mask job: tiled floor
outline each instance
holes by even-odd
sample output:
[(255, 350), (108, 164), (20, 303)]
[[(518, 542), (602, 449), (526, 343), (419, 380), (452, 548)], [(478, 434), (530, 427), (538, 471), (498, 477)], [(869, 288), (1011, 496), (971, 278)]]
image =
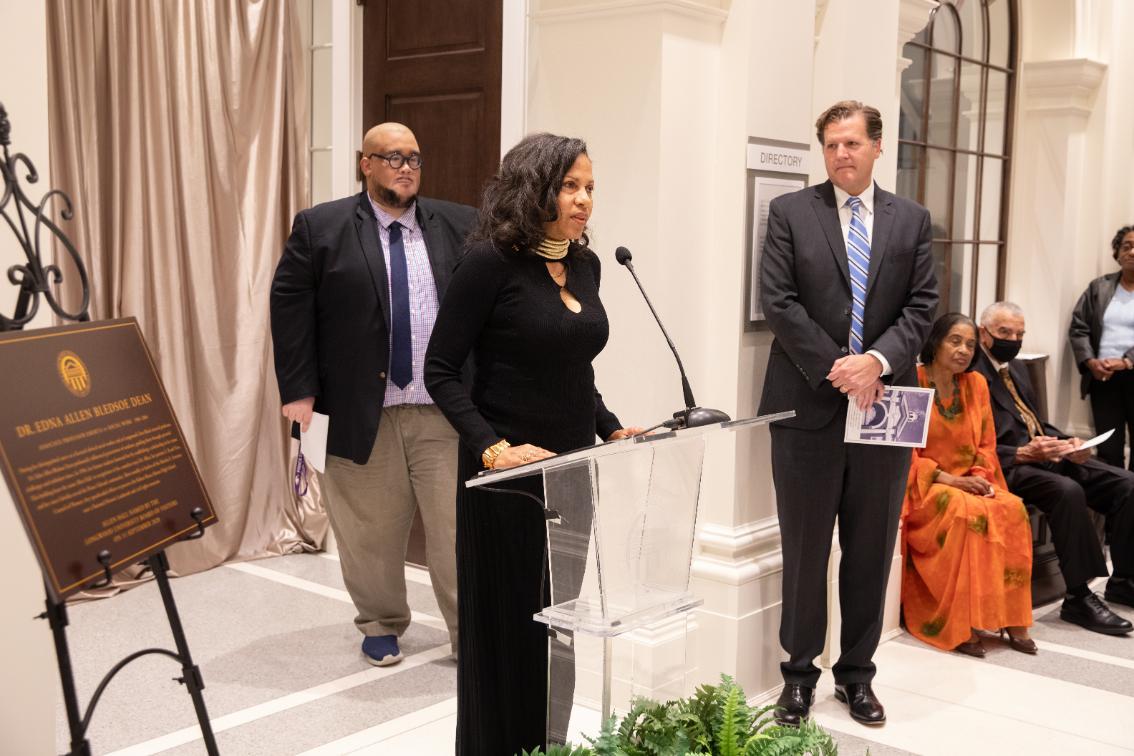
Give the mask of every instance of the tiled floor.
[[(404, 663), (375, 669), (360, 663), (351, 607), (333, 556), (297, 555), (223, 567), (173, 582), (191, 648), (206, 681), (206, 698), (221, 754), (366, 754), (428, 756), (453, 753), (455, 667), (426, 573), (407, 567), (410, 596), (416, 621), (403, 639)], [(889, 723), (873, 730), (853, 722), (833, 697), (829, 675), (823, 675), (814, 712), (820, 723), (833, 733), (843, 754), (1134, 754), (1134, 638), (1106, 638), (1066, 625), (1050, 607), (1037, 613), (1033, 634), (1042, 649), (1037, 657), (1024, 656), (992, 640), (985, 661), (937, 652), (906, 636), (884, 644), (875, 656), (880, 670), (874, 686), (887, 707)], [(148, 657), (131, 665), (109, 686), (88, 734), (95, 752), (121, 754), (204, 753), (189, 698), (171, 678), (178, 670), (167, 658)], [(110, 600), (72, 607), (69, 632), (81, 699), (85, 701), (107, 664), (142, 646), (170, 645), (154, 586), (146, 585)], [(580, 712), (575, 731), (595, 732), (598, 713)], [(56, 736), (60, 751), (66, 750), (65, 723), (60, 709)], [(1131, 619), (1134, 610), (1116, 608)]]

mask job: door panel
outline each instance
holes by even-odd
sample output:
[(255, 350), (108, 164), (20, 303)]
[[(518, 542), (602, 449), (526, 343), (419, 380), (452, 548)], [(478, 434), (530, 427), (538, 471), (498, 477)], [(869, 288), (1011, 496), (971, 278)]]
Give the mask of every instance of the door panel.
[(495, 172), (499, 159), (502, 0), (368, 0), (364, 12), (364, 78), (363, 111), (365, 128), (389, 119), (405, 123), (416, 134), (425, 162), (422, 178), (422, 195), (478, 206), (482, 183)]

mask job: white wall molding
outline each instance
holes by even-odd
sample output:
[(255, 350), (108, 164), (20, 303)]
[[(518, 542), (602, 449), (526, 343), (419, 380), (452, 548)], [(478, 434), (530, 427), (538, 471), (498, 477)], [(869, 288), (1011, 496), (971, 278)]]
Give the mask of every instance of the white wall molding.
[(691, 566), (691, 576), (731, 586), (739, 586), (766, 576), (782, 572), (783, 562), (778, 518), (771, 517), (765, 519), (736, 526), (708, 523), (699, 528), (696, 539), (697, 551)]
[(773, 555), (758, 559), (749, 559), (738, 562), (730, 562), (705, 556), (694, 557), (691, 568), (691, 576), (733, 586), (740, 586), (766, 576), (781, 573), (783, 568), (782, 552), (778, 551)]
[(1020, 79), (1023, 92), (1023, 107), (1027, 112), (1072, 115), (1087, 118), (1092, 112), (1096, 95), (1108, 69), (1106, 64), (1085, 58), (1029, 62), (1023, 64), (1023, 74)]
[(723, 24), (728, 16), (729, 0), (714, 2), (710, 0), (609, 0), (604, 2), (595, 2), (569, 7), (556, 7), (557, 3), (544, 2), (540, 6), (548, 9), (534, 11), (530, 17), (533, 22), (548, 24), (607, 18), (631, 15), (643, 15), (663, 13), (671, 13), (700, 20)]
[(935, 0), (899, 0), (898, 15), (898, 50), (899, 54), (906, 43), (913, 39), (928, 23), (931, 12), (941, 4)]
[(779, 549), (779, 526), (777, 517), (769, 517), (760, 520), (733, 526), (715, 523), (705, 523), (697, 529), (697, 544), (703, 554), (731, 560), (737, 560), (751, 557), (770, 551)]
[(632, 630), (618, 637), (641, 647), (658, 647), (676, 641), (685, 642), (686, 636), (695, 633), (698, 627), (698, 612), (696, 608), (689, 612), (671, 616)]
[(927, 25), (931, 12), (940, 5), (936, 0), (899, 0), (897, 51), (897, 62), (898, 84), (900, 88), (900, 79), (902, 72), (912, 64), (912, 60), (903, 56), (904, 45), (911, 40)]

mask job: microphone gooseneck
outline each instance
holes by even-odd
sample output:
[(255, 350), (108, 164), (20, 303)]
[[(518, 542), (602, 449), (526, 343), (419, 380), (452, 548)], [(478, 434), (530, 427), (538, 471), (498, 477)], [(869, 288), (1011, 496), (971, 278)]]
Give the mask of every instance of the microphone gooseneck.
[(626, 247), (619, 246), (615, 251), (615, 260), (628, 269), (675, 358), (680, 373), (685, 409), (673, 413), (673, 421), (665, 421), (665, 426), (675, 428), (694, 427), (728, 421), (732, 419), (725, 413), (719, 410), (698, 407), (676, 346), (670, 337), (645, 290), (636, 274), (632, 262), (632, 255)]

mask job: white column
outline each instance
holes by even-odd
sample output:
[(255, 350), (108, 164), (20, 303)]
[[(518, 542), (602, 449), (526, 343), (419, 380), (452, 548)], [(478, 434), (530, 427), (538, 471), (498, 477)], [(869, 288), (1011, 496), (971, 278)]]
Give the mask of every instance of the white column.
[[(5, 672), (0, 691), (0, 728), (5, 752), (25, 754), (54, 753), (55, 707), (58, 676), (48, 623), (32, 618), (44, 609), (44, 592), (42, 575), (6, 485), (0, 481), (0, 531), (8, 535), (0, 557), (0, 574), (4, 575), (5, 596), (0, 608), (0, 668)], [(40, 174), (39, 183), (22, 185), (34, 203), (51, 187), (48, 135), (46, 15), (45, 4), (3, 0), (0, 4), (0, 18), (10, 22), (9, 28), (19, 32), (9, 34), (0, 49), (0, 70), (8, 72), (0, 99), (12, 120), (11, 151), (27, 153)], [(12, 265), (26, 263), (26, 257), (6, 223), (0, 223), (0, 272)], [(12, 315), (18, 288), (9, 284), (5, 275), (0, 281), (0, 307), (7, 316)], [(40, 313), (28, 327), (51, 326), (50, 309), (41, 301)]]
[(1096, 107), (1096, 95), (1108, 68), (1104, 64), (1083, 58), (1026, 62), (1021, 67), (1019, 82), (1020, 101), (1016, 123), (1015, 166), (1013, 170), (1006, 289), (1006, 297), (1025, 308), (1028, 330), (1027, 349), (1052, 355), (1048, 363), (1049, 404), (1051, 417), (1057, 425), (1065, 424), (1078, 389), (1078, 375), (1067, 346), (1067, 330), (1071, 309), (1091, 278), (1098, 275), (1097, 253), (1083, 253), (1100, 244), (1098, 229), (1089, 221), (1095, 214), (1096, 168), (1101, 163), (1100, 144), (1093, 136), (1092, 113)]

